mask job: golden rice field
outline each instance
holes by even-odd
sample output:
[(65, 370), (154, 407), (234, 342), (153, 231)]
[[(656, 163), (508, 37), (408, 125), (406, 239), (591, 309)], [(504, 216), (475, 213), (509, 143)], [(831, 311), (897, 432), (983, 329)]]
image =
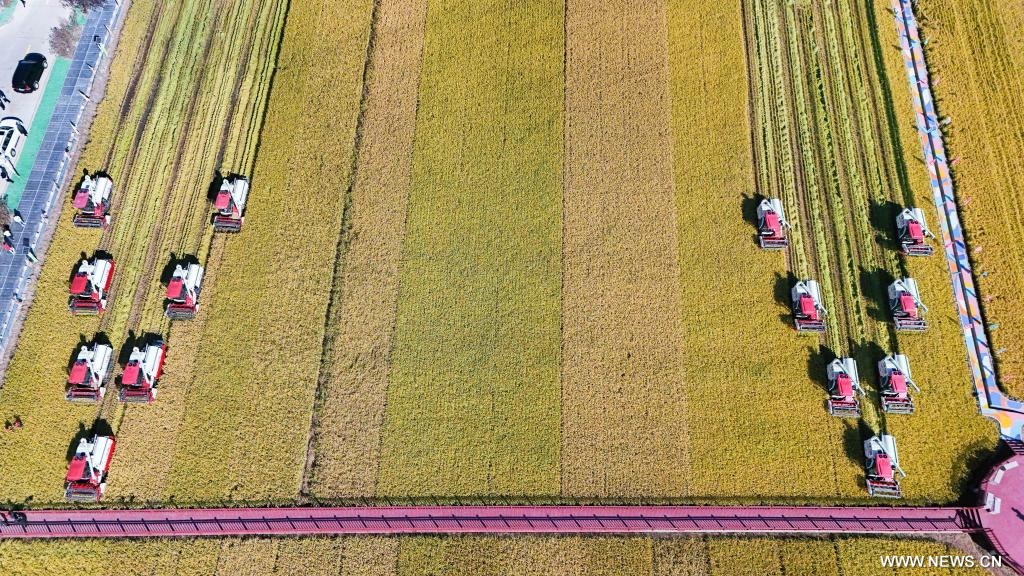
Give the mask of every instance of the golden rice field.
[(929, 42), (925, 47), (932, 73), (938, 83), (934, 88), (939, 113), (952, 121), (945, 129), (950, 159), (954, 159), (953, 176), (959, 192), (959, 202), (976, 272), (987, 322), (999, 326), (989, 334), (1005, 391), (1024, 398), (1024, 349), (1020, 345), (1024, 324), (1019, 313), (1024, 301), (1020, 287), (1024, 274), (1024, 254), (1020, 240), (1024, 230), (1024, 218), (1020, 204), (1024, 170), (1019, 151), (1024, 132), (1024, 104), (1021, 100), (1024, 66), (1021, 48), (1024, 15), (1018, 2), (927, 0), (919, 3), (919, 18)]
[[(489, 0), (185, 0), (170, 4), (134, 1), (79, 168), (106, 168), (115, 180), (114, 226), (106, 232), (75, 229), (64, 210), (0, 396), (2, 418), (20, 415), (26, 428), (0, 437), (0, 500), (43, 506), (59, 503), (68, 446), (100, 414), (119, 434), (107, 504), (259, 502), (358, 497), (519, 497), (681, 500), (685, 501), (864, 503), (861, 434), (885, 428), (899, 438), (907, 504), (954, 502), (995, 446), (995, 428), (976, 414), (944, 261), (900, 259), (891, 240), (892, 205), (916, 203), (932, 213), (888, 0), (813, 2), (594, 1), (506, 3)], [(877, 574), (879, 554), (955, 554), (943, 543), (879, 539), (410, 537), (0, 543), (3, 574), (452, 574)], [(942, 112), (954, 118), (947, 132), (977, 269), (990, 273), (980, 280), (1004, 382), (1019, 393), (1018, 245), (1016, 145), (1021, 137), (1019, 89), (1021, 13), (997, 3), (920, 0)], [(62, 395), (69, 353), (99, 330), (117, 346), (136, 333), (161, 332), (171, 346), (158, 400), (152, 406), (70, 406)], [(81, 252), (112, 251), (119, 265), (112, 306), (100, 319), (66, 313), (67, 278)], [(160, 273), (173, 254), (197, 254), (208, 266), (198, 318), (172, 325), (162, 316)], [(868, 392), (863, 425), (827, 416), (822, 374), (830, 353), (857, 356)], [(893, 348), (910, 355), (919, 385), (918, 415), (886, 417), (879, 408), (873, 361)], [(249, 173), (253, 186), (243, 233), (212, 237), (207, 188), (217, 169)], [(918, 278), (930, 309), (928, 333), (908, 336), (891, 332), (881, 298), (887, 277), (906, 273)], [(832, 312), (824, 338), (796, 337), (789, 323), (789, 276), (818, 276)], [(783, 197), (796, 228), (787, 254), (759, 252), (750, 218), (757, 193)]]
[(844, 575), (849, 576), (908, 573), (919, 575), (963, 576), (986, 573), (979, 568), (894, 570), (881, 568), (879, 555), (960, 555), (959, 551), (944, 544), (915, 540), (897, 542), (874, 538), (781, 539), (725, 537), (655, 539), (649, 538), (515, 537), (390, 538), (376, 537), (276, 539), (169, 540), (109, 542), (100, 541), (44, 543), (0, 542), (0, 562), (9, 576), (38, 576), (55, 573), (72, 573), (82, 576), (153, 574), (183, 576), (211, 574), (324, 576), (342, 574), (346, 576), (555, 576), (598, 575), (693, 576)]
[[(81, 167), (106, 167), (116, 182), (114, 224), (107, 232), (78, 230), (63, 213), (18, 348), (0, 390), (0, 414), (22, 416), (26, 429), (0, 438), (0, 499), (41, 505), (59, 503), (67, 450), (75, 434), (101, 414), (118, 430), (119, 449), (110, 478), (109, 503), (291, 501), (308, 497), (519, 497), (867, 503), (862, 482), (861, 437), (868, 428), (897, 434), (906, 471), (906, 504), (954, 502), (995, 444), (994, 428), (976, 414), (942, 257), (908, 262), (894, 254), (887, 219), (894, 203), (930, 206), (887, 1), (704, 3), (691, 0), (513, 4), (486, 0), (181, 1), (170, 6), (139, 0), (131, 8)], [(159, 398), (152, 406), (71, 406), (61, 397), (68, 354), (98, 330), (118, 345), (141, 332), (162, 332), (171, 346)], [(76, 318), (66, 313), (67, 276), (80, 254), (100, 246), (119, 261), (113, 304), (102, 318)], [(193, 322), (171, 324), (162, 316), (160, 272), (173, 254), (198, 254), (208, 265), (202, 311)], [(827, 416), (822, 372), (833, 351), (856, 355), (868, 389), (863, 426)], [(917, 415), (884, 417), (879, 408), (873, 361), (892, 348), (910, 354), (922, 391)], [(249, 173), (254, 185), (242, 234), (213, 238), (205, 194), (216, 169)], [(925, 335), (893, 335), (881, 300), (885, 278), (906, 272), (919, 279), (931, 311)], [(832, 312), (823, 339), (797, 337), (788, 322), (789, 275), (820, 277)], [(759, 252), (750, 215), (756, 193), (782, 196), (796, 225), (788, 254)], [(979, 266), (1001, 271), (997, 251), (981, 250)], [(1020, 23), (1013, 14), (991, 13), (1008, 27)], [(991, 51), (1009, 46), (993, 36)]]

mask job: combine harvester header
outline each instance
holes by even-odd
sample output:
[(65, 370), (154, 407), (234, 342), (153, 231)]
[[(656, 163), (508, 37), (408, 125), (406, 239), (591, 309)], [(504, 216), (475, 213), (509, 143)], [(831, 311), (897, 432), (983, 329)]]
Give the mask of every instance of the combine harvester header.
[(859, 383), (859, 375), (855, 360), (848, 357), (834, 359), (826, 368), (830, 397), (828, 401), (828, 410), (831, 415), (839, 417), (859, 418), (862, 414), (857, 395), (864, 396), (864, 392)]
[(215, 212), (212, 219), (215, 232), (239, 232), (242, 227), (249, 188), (249, 181), (244, 176), (233, 175), (224, 178), (219, 189), (214, 201)]
[(890, 435), (883, 434), (874, 436), (864, 442), (866, 481), (869, 494), (874, 497), (895, 498), (901, 498), (901, 489), (895, 473), (899, 473), (901, 477), (907, 476), (900, 467), (895, 438)]
[(923, 211), (916, 208), (906, 208), (896, 217), (896, 222), (901, 251), (905, 254), (911, 256), (931, 256), (934, 252), (934, 248), (926, 242), (926, 238), (936, 238), (927, 227)]
[(785, 249), (790, 244), (786, 235), (786, 230), (790, 229), (790, 225), (785, 217), (781, 200), (776, 198), (762, 200), (759, 205), (757, 211), (759, 234), (759, 243), (761, 248), (771, 250)]
[(921, 391), (911, 379), (911, 373), (907, 356), (900, 354), (890, 354), (878, 362), (878, 371), (881, 384), (881, 399), (883, 410), (888, 413), (901, 414), (913, 414), (915, 410), (914, 402), (909, 392), (910, 387), (919, 392)]
[(150, 403), (156, 399), (158, 381), (161, 375), (165, 358), (166, 346), (162, 340), (157, 340), (148, 344), (142, 350), (134, 346), (121, 378), (120, 401), (125, 402)]
[(165, 314), (168, 318), (175, 320), (194, 318), (199, 308), (199, 299), (204, 272), (204, 268), (200, 264), (192, 263), (184, 266), (177, 264), (167, 287)]
[(73, 197), (72, 206), (78, 211), (73, 218), (73, 225), (80, 227), (104, 228), (109, 225), (111, 218), (109, 214), (113, 184), (112, 180), (108, 177), (97, 173), (92, 176), (86, 175)]
[(890, 308), (897, 330), (908, 331), (923, 331), (927, 329), (927, 323), (923, 317), (923, 313), (927, 312), (927, 308), (922, 302), (916, 281), (911, 278), (902, 278), (894, 281), (888, 288), (888, 296)]
[(108, 378), (113, 370), (113, 347), (95, 342), (90, 346), (82, 346), (71, 368), (67, 384), (66, 399), (73, 402), (98, 402), (104, 397)]
[(78, 445), (74, 456), (69, 465), (65, 480), (65, 499), (70, 502), (95, 502), (101, 500), (106, 488), (106, 480), (116, 443), (114, 436), (95, 435), (90, 439), (81, 439)]
[(106, 309), (109, 289), (112, 282), (114, 269), (114, 260), (108, 257), (96, 256), (90, 261), (83, 258), (70, 282), (70, 289), (69, 310), (74, 314), (99, 314)]
[(792, 308), (795, 326), (798, 332), (804, 332), (821, 333), (825, 332), (825, 323), (823, 319), (826, 313), (821, 297), (820, 288), (817, 282), (813, 280), (803, 280), (796, 283), (791, 291)]

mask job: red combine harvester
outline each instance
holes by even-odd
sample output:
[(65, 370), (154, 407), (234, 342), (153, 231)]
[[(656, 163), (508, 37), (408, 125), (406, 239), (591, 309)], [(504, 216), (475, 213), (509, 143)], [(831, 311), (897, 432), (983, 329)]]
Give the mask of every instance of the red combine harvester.
[(926, 238), (935, 238), (927, 227), (923, 211), (919, 208), (906, 208), (896, 217), (896, 223), (901, 250), (904, 254), (912, 256), (931, 256), (934, 252), (934, 248), (926, 242)]
[(98, 402), (104, 397), (108, 378), (113, 369), (113, 347), (104, 344), (94, 343), (91, 347), (87, 346), (82, 346), (71, 368), (67, 384), (66, 399), (73, 402)]
[(777, 199), (763, 199), (760, 203), (757, 210), (760, 248), (774, 250), (787, 248), (789, 244), (785, 231), (791, 227), (785, 217), (781, 200)]
[(120, 401), (125, 402), (134, 402), (151, 403), (156, 399), (158, 381), (161, 375), (165, 357), (166, 347), (164, 341), (158, 340), (148, 344), (141, 350), (137, 347), (133, 348), (121, 378)]
[(920, 393), (920, 390), (911, 379), (909, 363), (905, 355), (899, 354), (890, 354), (878, 362), (878, 370), (881, 383), (881, 399), (883, 410), (888, 413), (901, 414), (913, 414), (915, 410), (913, 400), (909, 392), (909, 387)]
[(186, 266), (176, 265), (171, 279), (167, 286), (165, 314), (168, 318), (176, 320), (181, 319), (193, 319), (199, 307), (199, 299), (204, 272), (204, 268), (198, 264), (193, 263)]
[(242, 226), (249, 188), (249, 181), (243, 176), (233, 175), (223, 179), (219, 190), (214, 201), (215, 213), (212, 220), (215, 232), (239, 232)]
[(795, 326), (798, 332), (806, 332), (821, 333), (825, 331), (825, 324), (823, 318), (826, 312), (822, 304), (819, 284), (813, 280), (804, 280), (796, 283), (791, 291), (791, 299)]
[(826, 368), (830, 397), (828, 401), (828, 410), (832, 416), (858, 418), (862, 415), (857, 394), (863, 396), (864, 392), (859, 383), (859, 376), (855, 360), (851, 358), (839, 358), (832, 361)]
[(80, 440), (74, 456), (70, 463), (66, 477), (65, 490), (65, 498), (70, 502), (95, 502), (101, 500), (106, 488), (106, 478), (108, 473), (116, 442), (113, 436), (94, 435), (90, 441), (84, 438)]
[(888, 288), (889, 304), (897, 330), (910, 331), (923, 331), (927, 329), (927, 323), (923, 317), (923, 312), (927, 312), (927, 308), (921, 300), (915, 279), (909, 278), (902, 278), (894, 281)]
[(900, 467), (895, 438), (890, 435), (875, 435), (864, 442), (866, 483), (869, 495), (874, 497), (901, 498), (901, 491), (896, 473), (903, 477), (907, 476)]
[(114, 261), (107, 257), (95, 256), (91, 261), (83, 259), (80, 263), (70, 285), (69, 309), (74, 314), (98, 314), (106, 310), (108, 291), (112, 281), (114, 269)]
[(110, 222), (110, 203), (113, 184), (109, 177), (97, 175), (92, 176), (86, 175), (83, 180), (81, 185), (75, 193), (72, 200), (73, 207), (78, 211), (73, 218), (73, 225), (80, 227), (105, 228)]

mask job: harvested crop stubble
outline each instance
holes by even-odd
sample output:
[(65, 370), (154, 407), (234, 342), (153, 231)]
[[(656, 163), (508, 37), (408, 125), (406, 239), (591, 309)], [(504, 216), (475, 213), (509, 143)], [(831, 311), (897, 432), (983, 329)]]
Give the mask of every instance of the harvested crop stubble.
[(687, 399), (681, 373), (681, 330), (679, 249), (671, 148), (672, 143), (665, 2), (591, 1), (566, 3), (566, 99), (562, 321), (562, 494), (593, 496), (679, 496), (687, 493), (688, 462)]
[[(222, 498), (254, 499), (291, 497), (298, 491), (303, 467), (326, 310), (345, 191), (349, 184), (356, 117), (359, 107), (371, 9), (370, 0), (339, 0), (291, 3), (274, 84), (253, 174), (245, 227), (240, 234), (226, 239), (217, 282), (217, 300), (205, 302), (207, 314), (183, 423), (178, 434), (168, 491), (180, 500)], [(327, 44), (333, 47), (328, 52), (316, 48)]]
[(814, 341), (794, 335), (788, 310), (789, 286), (782, 254), (759, 252), (754, 240), (752, 164), (743, 43), (743, 13), (739, 4), (673, 1), (668, 12), (676, 200), (679, 217), (683, 369), (688, 398), (689, 493), (709, 497), (831, 499), (859, 495), (860, 464), (847, 456), (844, 442), (852, 430), (826, 414), (823, 405), (825, 393), (818, 379), (825, 364), (808, 352)]
[[(232, 138), (232, 134), (248, 130), (261, 121), (263, 109), (232, 105), (233, 91), (256, 83), (258, 92), (249, 95), (260, 99), (269, 89), (269, 64), (280, 39), (285, 9), (285, 2), (236, 2), (207, 58), (202, 85), (217, 86), (195, 96), (197, 104), (189, 132), (183, 134), (176, 147), (182, 157), (170, 176), (176, 203), (172, 208), (170, 221), (164, 223), (159, 245), (150, 248), (155, 256), (154, 269), (148, 281), (137, 289), (145, 296), (136, 313), (143, 332), (161, 333), (168, 337), (174, 353), (169, 355), (162, 378), (158, 402), (142, 411), (130, 410), (119, 430), (117, 482), (112, 483), (109, 497), (133, 497), (139, 499), (158, 499), (164, 496), (172, 460), (166, 456), (173, 453), (195, 367), (195, 357), (200, 347), (199, 336), (205, 321), (205, 306), (195, 321), (175, 323), (169, 330), (170, 323), (164, 316), (160, 271), (172, 256), (194, 255), (206, 261), (202, 302), (216, 301), (217, 264), (222, 250), (222, 242), (216, 242), (209, 259), (204, 259), (212, 232), (207, 222), (209, 214), (205, 197), (210, 180), (220, 160), (231, 170), (248, 171), (255, 142)], [(244, 58), (238, 46), (252, 46)]]
[(999, 325), (990, 335), (992, 348), (1000, 351), (996, 358), (1001, 384), (1018, 398), (1024, 398), (1024, 292), (1019, 288), (1024, 282), (1024, 228), (1024, 158), (1019, 154), (1024, 141), (1024, 41), (1024, 11), (1019, 1), (929, 0), (916, 3), (923, 36), (930, 40), (925, 47), (940, 115), (953, 120), (945, 130), (949, 156), (954, 162), (953, 171), (963, 224), (970, 244), (979, 291), (987, 323)]
[(429, 4), (408, 218), (401, 268), (397, 323), (378, 488), (381, 494), (556, 494), (559, 488), (559, 379), (563, 49), (563, 2), (546, 1), (508, 6), (506, 2), (458, 0)]
[(350, 209), (351, 228), (343, 231), (346, 250), (335, 263), (335, 277), (321, 368), (321, 403), (317, 407), (313, 444), (315, 458), (310, 475), (309, 491), (319, 496), (371, 495), (375, 494), (399, 285), (399, 264), (411, 181), (412, 159), (427, 0), (382, 0), (378, 6), (365, 92)]

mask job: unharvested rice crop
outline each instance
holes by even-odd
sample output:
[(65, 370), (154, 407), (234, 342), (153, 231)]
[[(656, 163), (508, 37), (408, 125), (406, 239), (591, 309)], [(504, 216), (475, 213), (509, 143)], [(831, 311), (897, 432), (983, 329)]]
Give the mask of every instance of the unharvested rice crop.
[(349, 212), (350, 227), (343, 227), (342, 249), (337, 260), (321, 368), (320, 397), (315, 417), (313, 446), (314, 458), (309, 471), (308, 491), (319, 496), (371, 495), (375, 493), (399, 287), (399, 264), (405, 231), (406, 209), (411, 187), (412, 153), (418, 106), (418, 94), (427, 4), (426, 0), (383, 0), (378, 4), (369, 63)]
[(400, 288), (378, 491), (388, 495), (445, 494), (556, 494), (559, 488), (559, 384), (563, 51), (563, 3), (548, 1), (509, 6), (502, 2), (455, 0), (431, 3), (428, 8), (408, 214), (400, 274)]
[(679, 244), (672, 164), (672, 142), (665, 2), (568, 2), (566, 16), (565, 174), (563, 210), (562, 371), (562, 494), (592, 496), (685, 495), (688, 474), (687, 400), (681, 377)]
[[(130, 541), (27, 542), (9, 541), (0, 543), (0, 562), (6, 576), (39, 576), (57, 573), (85, 576), (151, 574), (174, 576), (273, 574), (293, 576), (323, 576), (341, 574), (345, 576), (514, 576), (583, 575), (720, 576), (805, 574), (858, 576), (885, 573), (879, 555), (959, 556), (963, 553), (944, 544), (920, 540), (897, 541), (874, 538), (783, 539), (723, 537), (662, 538), (562, 537), (469, 537), (416, 537), (392, 538), (370, 537), (282, 539), (278, 538)], [(986, 574), (979, 569), (914, 569), (906, 573), (956, 576)]]
[(987, 323), (993, 328), (990, 335), (1002, 386), (1019, 398), (1024, 396), (1024, 338), (1024, 295), (1020, 288), (1024, 280), (1024, 217), (1020, 205), (1024, 188), (1024, 164), (1020, 152), (1024, 136), (1024, 104), (1020, 96), (1024, 91), (1024, 12), (1019, 2), (987, 2), (976, 0), (928, 0), (917, 3), (918, 15), (928, 42), (925, 48), (940, 114), (953, 122), (944, 128), (963, 221), (968, 238)]

